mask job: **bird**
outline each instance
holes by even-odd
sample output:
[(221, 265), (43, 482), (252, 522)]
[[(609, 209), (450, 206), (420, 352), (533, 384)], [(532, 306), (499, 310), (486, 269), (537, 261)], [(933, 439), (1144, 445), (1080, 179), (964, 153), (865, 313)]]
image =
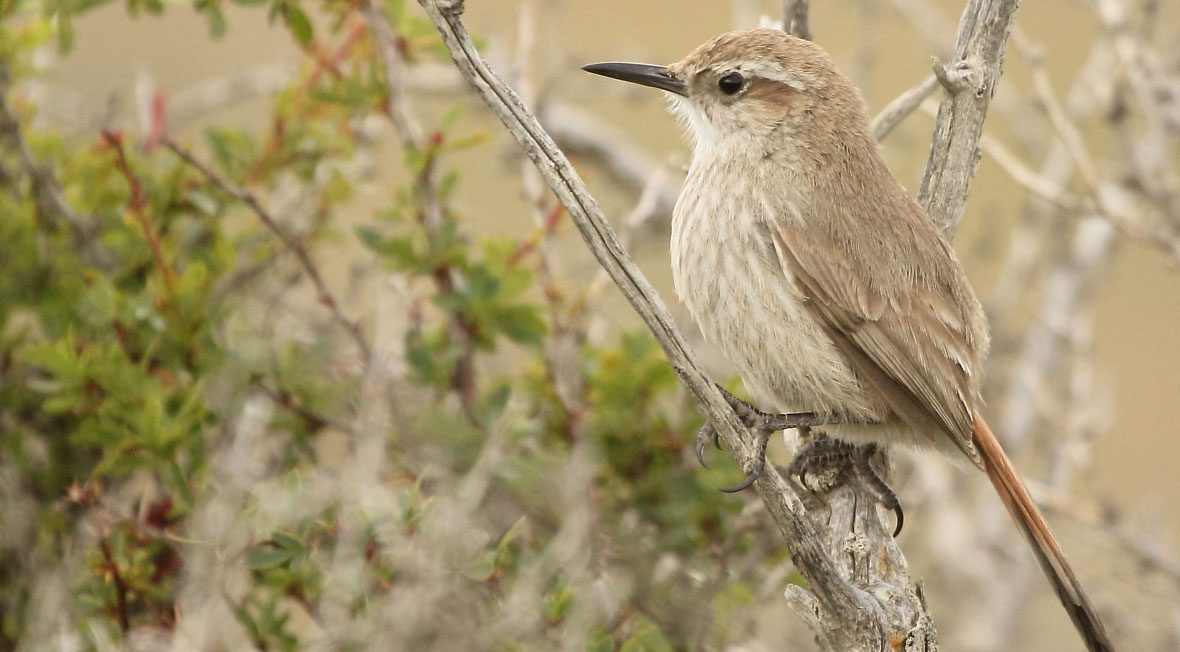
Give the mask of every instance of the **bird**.
[[(1113, 650), (1108, 634), (1044, 518), (982, 414), (981, 377), (990, 339), (985, 313), (952, 246), (928, 214), (891, 173), (870, 130), (866, 102), (821, 46), (773, 28), (720, 34), (672, 65), (609, 62), (583, 66), (588, 72), (665, 91), (692, 141), (692, 159), (673, 213), (670, 250), (675, 291), (704, 336), (735, 366), (751, 395), (769, 398), (783, 414), (776, 426), (821, 424), (836, 441), (931, 448), (984, 471), (1024, 536), (1089, 650)], [(775, 423), (774, 416), (727, 395), (746, 422)], [(761, 452), (753, 473), (761, 472), (768, 427), (761, 430)]]

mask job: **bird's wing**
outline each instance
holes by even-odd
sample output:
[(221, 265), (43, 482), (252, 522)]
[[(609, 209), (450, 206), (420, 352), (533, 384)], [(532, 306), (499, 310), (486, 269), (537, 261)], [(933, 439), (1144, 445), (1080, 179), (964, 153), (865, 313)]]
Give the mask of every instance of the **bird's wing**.
[[(880, 394), (889, 407), (920, 434), (935, 438), (939, 432), (947, 434), (977, 465), (981, 462), (972, 440), (972, 410), (977, 397), (971, 369), (974, 357), (968, 342), (966, 319), (957, 305), (951, 288), (928, 283), (877, 290), (866, 280), (864, 265), (853, 265), (847, 252), (830, 236), (779, 222), (772, 230), (775, 248), (784, 273), (804, 299), (804, 303), (856, 372)], [(916, 260), (921, 251), (905, 252), (897, 259)]]

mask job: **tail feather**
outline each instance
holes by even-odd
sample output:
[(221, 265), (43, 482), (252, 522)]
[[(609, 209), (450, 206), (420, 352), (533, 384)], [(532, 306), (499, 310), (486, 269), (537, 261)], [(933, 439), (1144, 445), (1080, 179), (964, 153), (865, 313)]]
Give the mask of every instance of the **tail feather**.
[(1053, 535), (1046, 521), (996, 439), (982, 418), (975, 416), (974, 421), (974, 442), (981, 456), (988, 476), (1008, 511), (1032, 548), (1043, 571), (1050, 581), (1059, 599), (1091, 652), (1109, 652), (1114, 650), (1102, 623), (1089, 602), (1071, 567)]

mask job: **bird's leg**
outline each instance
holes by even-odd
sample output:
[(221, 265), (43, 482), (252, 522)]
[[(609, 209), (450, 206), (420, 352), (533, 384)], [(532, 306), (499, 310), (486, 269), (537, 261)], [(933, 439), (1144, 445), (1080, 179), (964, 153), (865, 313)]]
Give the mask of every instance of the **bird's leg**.
[(857, 468), (858, 476), (864, 481), (864, 485), (874, 494), (880, 504), (894, 512), (896, 519), (895, 530), (893, 534), (895, 538), (900, 534), (904, 520), (904, 514), (897, 495), (872, 466), (872, 460), (878, 451), (878, 446), (874, 442), (858, 447)]
[(789, 476), (798, 476), (802, 486), (815, 493), (825, 493), (835, 487), (846, 477), (854, 462), (855, 445), (820, 434), (804, 444), (799, 450), (786, 470)]
[[(806, 442), (786, 469), (788, 476), (798, 476), (802, 485), (814, 493), (824, 493), (853, 476), (874, 496), (878, 502), (895, 513), (896, 519), (894, 537), (900, 534), (904, 520), (904, 514), (897, 495), (872, 466), (872, 459), (879, 450), (875, 442), (859, 446), (820, 434)], [(735, 396), (719, 385), (715, 385), (742, 422), (756, 438), (757, 449), (753, 465), (741, 483), (720, 490), (727, 493), (739, 492), (751, 486), (765, 468), (765, 458), (770, 436), (775, 432), (793, 428), (800, 429), (804, 435), (809, 435), (811, 426), (836, 424), (838, 420), (832, 416), (825, 420), (813, 413), (800, 413), (778, 414), (763, 412), (748, 402)], [(701, 467), (709, 468), (704, 458), (705, 448), (711, 444), (720, 448), (718, 436), (711, 422), (706, 421), (696, 435), (695, 452)], [(808, 475), (819, 477), (821, 484), (817, 485), (808, 482)]]
[[(733, 486), (720, 489), (724, 492), (731, 493), (742, 491), (752, 485), (765, 467), (765, 456), (770, 436), (775, 432), (787, 429), (808, 427), (819, 424), (820, 419), (813, 413), (774, 414), (761, 411), (748, 402), (737, 397), (718, 385), (717, 387), (742, 422), (755, 437), (758, 446), (753, 465), (743, 481)], [(710, 422), (706, 422), (697, 434), (695, 446), (695, 450), (698, 461), (703, 467), (708, 468), (704, 458), (704, 450), (710, 444), (719, 447), (717, 433)]]
[(878, 446), (874, 443), (859, 445), (824, 436), (820, 436), (808, 442), (800, 449), (787, 469), (788, 476), (798, 476), (801, 485), (814, 493), (825, 493), (850, 478), (855, 478), (872, 494), (880, 504), (893, 511), (896, 517), (894, 538), (900, 533), (904, 520), (904, 515), (897, 495), (872, 466), (872, 460), (878, 451)]

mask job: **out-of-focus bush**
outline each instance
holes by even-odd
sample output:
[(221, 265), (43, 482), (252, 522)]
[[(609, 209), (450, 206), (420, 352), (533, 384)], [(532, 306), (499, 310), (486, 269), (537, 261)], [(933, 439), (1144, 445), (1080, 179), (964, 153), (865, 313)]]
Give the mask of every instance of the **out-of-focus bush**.
[[(297, 76), (274, 99), (264, 128), (215, 125), (199, 141), (174, 143), (159, 119), (144, 138), (110, 131), (67, 138), (35, 123), (39, 108), (22, 93), (37, 48), (58, 47), (68, 57), (75, 15), (103, 2), (46, 4), (43, 16), (8, 2), (0, 29), (3, 106), (0, 142), (0, 649), (53, 646), (226, 649), (553, 649), (560, 644), (598, 650), (655, 650), (721, 644), (754, 626), (739, 608), (763, 591), (763, 576), (786, 558), (762, 519), (739, 518), (743, 501), (714, 491), (736, 469), (697, 472), (687, 445), (699, 421), (650, 336), (632, 332), (591, 344), (587, 326), (603, 309), (580, 285), (544, 270), (545, 240), (566, 227), (552, 198), (541, 197), (537, 230), (521, 240), (472, 238), (463, 226), (480, 208), (454, 204), (452, 190), (477, 171), (452, 168), (451, 152), (486, 144), (455, 111), (423, 123), (423, 135), (398, 133), (405, 173), (396, 179), (364, 179), (355, 163), (376, 149), (365, 124), (389, 114), (390, 85), (373, 25), (388, 20), (399, 56), (413, 62), (442, 57), (433, 29), (400, 0), (390, 0), (366, 17), (364, 3), (237, 0), (284, 23), (305, 55)], [(324, 279), (318, 262), (345, 251), (365, 257), (352, 284), (377, 283), (398, 297), (396, 314), (379, 317)], [(360, 183), (390, 189), (385, 208), (356, 230), (339, 223)], [(196, 1), (214, 39), (227, 27), (220, 2)], [(162, 12), (159, 2), (130, 2), (131, 14)]]

